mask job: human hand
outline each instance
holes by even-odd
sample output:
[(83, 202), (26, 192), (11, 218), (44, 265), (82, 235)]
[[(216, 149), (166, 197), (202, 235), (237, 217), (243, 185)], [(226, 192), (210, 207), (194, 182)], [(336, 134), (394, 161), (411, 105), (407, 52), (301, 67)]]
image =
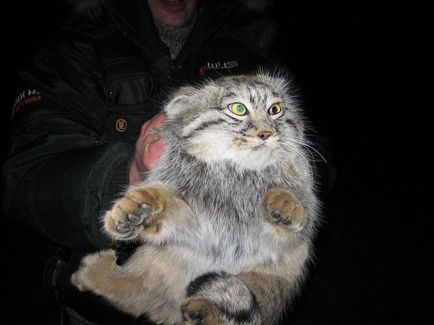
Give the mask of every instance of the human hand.
[(130, 185), (134, 185), (143, 180), (145, 172), (153, 168), (158, 162), (164, 150), (164, 139), (156, 137), (155, 130), (166, 120), (166, 114), (160, 113), (153, 118), (142, 125), (140, 134), (135, 146), (135, 157), (130, 166), (130, 175), (129, 177)]

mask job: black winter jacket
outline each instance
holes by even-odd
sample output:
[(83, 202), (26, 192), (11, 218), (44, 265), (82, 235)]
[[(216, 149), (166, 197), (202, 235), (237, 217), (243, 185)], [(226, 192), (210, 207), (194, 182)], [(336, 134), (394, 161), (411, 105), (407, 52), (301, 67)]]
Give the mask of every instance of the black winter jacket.
[(183, 48), (175, 60), (171, 61), (168, 49), (158, 37), (146, 2), (142, 0), (97, 1), (98, 7), (88, 8), (85, 14), (75, 12), (55, 35), (37, 50), (29, 67), (18, 71), (17, 97), (13, 110), (13, 126), (9, 155), (2, 172), (4, 189), (3, 204), (6, 215), (33, 229), (55, 243), (81, 251), (89, 251), (111, 246), (101, 231), (100, 216), (128, 184), (129, 166), (134, 154), (134, 144), (143, 123), (159, 112), (166, 92), (182, 84), (220, 75), (252, 72), (259, 66), (277, 67), (273, 47), (276, 26), (264, 13), (247, 9), (235, 0), (203, 0), (193, 28)]

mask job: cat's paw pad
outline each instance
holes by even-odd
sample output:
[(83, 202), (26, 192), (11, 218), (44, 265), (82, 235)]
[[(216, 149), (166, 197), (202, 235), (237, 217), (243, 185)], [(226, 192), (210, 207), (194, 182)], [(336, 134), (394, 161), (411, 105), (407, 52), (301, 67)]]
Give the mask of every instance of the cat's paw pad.
[(218, 325), (222, 322), (219, 321), (219, 315), (217, 307), (211, 302), (205, 299), (197, 298), (190, 298), (183, 302), (181, 309), (183, 320), (183, 325)]
[(117, 222), (116, 223), (116, 230), (118, 234), (124, 234), (128, 236), (132, 233), (139, 227), (143, 225), (152, 213), (152, 207), (145, 203), (140, 204), (139, 209), (133, 213), (126, 212), (122, 208), (123, 205), (125, 208), (125, 202), (120, 202), (120, 204), (116, 207), (121, 215), (121, 218), (116, 218)]
[(286, 190), (275, 189), (268, 192), (263, 202), (263, 206), (266, 213), (266, 217), (271, 223), (280, 225), (292, 231), (297, 232), (301, 231), (305, 226), (307, 219), (305, 211), (299, 200), (298, 200), (294, 194)]
[(117, 201), (111, 210), (106, 213), (104, 220), (105, 231), (115, 239), (121, 240), (132, 239), (138, 236), (143, 229), (151, 227), (157, 223), (158, 216), (164, 209), (164, 200), (162, 200), (162, 195), (156, 189), (138, 189), (130, 192), (125, 196)]

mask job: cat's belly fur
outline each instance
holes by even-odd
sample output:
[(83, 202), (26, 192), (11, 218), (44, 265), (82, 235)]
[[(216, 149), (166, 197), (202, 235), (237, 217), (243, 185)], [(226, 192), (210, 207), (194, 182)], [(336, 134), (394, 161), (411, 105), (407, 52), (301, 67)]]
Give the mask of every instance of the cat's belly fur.
[(134, 258), (134, 262), (129, 265), (125, 265), (126, 269), (132, 267), (141, 269), (143, 287), (140, 291), (149, 293), (149, 299), (154, 299), (158, 296), (157, 300), (170, 299), (176, 306), (185, 296), (186, 290), (191, 281), (206, 273), (222, 271), (233, 274), (250, 271), (259, 265), (269, 264), (276, 264), (282, 258), (281, 254), (289, 249), (282, 248), (287, 242), (278, 242), (267, 227), (272, 227), (265, 222), (261, 222), (258, 226), (249, 228), (250, 235), (240, 233), (238, 234), (223, 232), (211, 234), (209, 225), (202, 224), (201, 230), (196, 237), (191, 239), (191, 242), (177, 243), (169, 243), (162, 246), (144, 245), (139, 248)]
[[(140, 273), (142, 287), (138, 288), (137, 311), (143, 312), (143, 305), (150, 311), (154, 308), (162, 308), (162, 313), (167, 315), (171, 322), (179, 321), (181, 303), (186, 296), (186, 291), (190, 283), (202, 275), (214, 272), (224, 272), (232, 274), (237, 274), (257, 269), (261, 266), (278, 265), (288, 257), (293, 241), (293, 235), (277, 236), (274, 226), (267, 221), (260, 210), (260, 206), (245, 204), (241, 213), (239, 207), (240, 201), (225, 198), (215, 199), (216, 193), (205, 187), (200, 189), (196, 188), (196, 193), (201, 193), (201, 197), (183, 197), (192, 210), (191, 216), (194, 227), (189, 229), (188, 233), (181, 234), (176, 232), (161, 245), (146, 243), (140, 247), (132, 258), (132, 262), (123, 266), (123, 272), (134, 274)], [(239, 184), (239, 188), (231, 189), (236, 193), (243, 193), (243, 199), (247, 202), (261, 202), (267, 187), (248, 191)], [(130, 311), (134, 309), (131, 304), (125, 307)], [(239, 218), (237, 222), (228, 218)], [(176, 186), (166, 186), (172, 189)]]

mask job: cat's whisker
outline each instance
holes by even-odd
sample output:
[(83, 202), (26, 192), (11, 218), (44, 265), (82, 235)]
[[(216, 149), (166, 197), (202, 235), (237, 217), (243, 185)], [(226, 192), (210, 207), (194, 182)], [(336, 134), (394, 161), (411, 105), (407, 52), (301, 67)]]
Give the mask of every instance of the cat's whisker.
[[(304, 142), (298, 141), (294, 139), (290, 139), (290, 141), (292, 141), (301, 145), (301, 146), (306, 148), (309, 152), (314, 151), (326, 164), (327, 162), (327, 161), (325, 157), (314, 147), (307, 142), (308, 141)], [(315, 156), (313, 155), (312, 155), (313, 157)]]
[[(299, 157), (305, 162), (309, 169), (309, 174), (313, 176), (313, 169), (308, 158), (306, 156), (304, 151), (300, 149), (300, 143), (296, 141), (292, 141), (291, 139), (287, 139), (288, 142), (282, 142), (282, 146), (284, 147), (285, 151), (293, 152), (294, 154), (294, 159), (293, 157), (289, 157), (285, 155), (284, 156), (285, 159), (281, 159), (283, 160), (288, 159), (291, 163), (293, 168), (298, 172), (297, 166), (300, 164), (295, 161), (295, 157)], [(308, 149), (307, 152), (311, 152)]]
[[(326, 164), (327, 162), (327, 161), (323, 155), (316, 149), (312, 146), (308, 144), (305, 142), (297, 141), (293, 139), (292, 140), (292, 141), (298, 143), (303, 146), (310, 155), (311, 158), (310, 161), (307, 166), (309, 166), (310, 174), (312, 175), (314, 174), (314, 170), (316, 167), (316, 162), (318, 162), (317, 157), (319, 156)], [(307, 158), (306, 161), (307, 163)]]

